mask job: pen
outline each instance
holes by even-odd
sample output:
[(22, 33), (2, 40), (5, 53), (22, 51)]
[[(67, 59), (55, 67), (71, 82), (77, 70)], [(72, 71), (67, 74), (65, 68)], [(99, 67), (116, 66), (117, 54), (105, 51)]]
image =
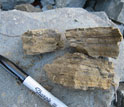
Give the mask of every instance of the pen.
[(20, 68), (18, 66), (8, 59), (1, 55), (0, 56), (0, 66), (3, 68), (12, 75), (16, 78), (22, 82), (20, 83), (22, 83), (27, 87), (38, 95), (45, 101), (49, 103), (52, 107), (68, 107), (68, 106), (64, 104), (64, 103), (54, 96), (44, 88), (37, 82), (31, 77)]

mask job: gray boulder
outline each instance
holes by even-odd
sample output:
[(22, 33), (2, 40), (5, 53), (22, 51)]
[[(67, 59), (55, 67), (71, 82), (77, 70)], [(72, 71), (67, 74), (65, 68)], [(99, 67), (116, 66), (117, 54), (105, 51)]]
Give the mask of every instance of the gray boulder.
[(102, 19), (107, 21), (108, 22), (112, 24), (112, 25), (117, 27), (117, 25), (110, 20), (107, 15), (104, 11), (99, 11), (101, 12), (90, 12), (95, 15), (96, 15)]
[(83, 7), (86, 1), (87, 0), (54, 0), (56, 1), (56, 5), (58, 8), (65, 7)]
[(55, 4), (55, 0), (41, 0), (41, 2), (43, 6), (42, 11), (43, 9), (43, 11), (52, 9), (56, 8)]
[(35, 0), (0, 0), (2, 7), (3, 10), (6, 10), (13, 9), (16, 4), (20, 4), (29, 3), (33, 2)]
[(39, 8), (36, 8), (30, 4), (19, 4), (21, 5), (17, 5), (16, 4), (15, 9), (23, 11), (32, 12), (39, 12), (43, 11)]
[(0, 10), (2, 7), (1, 2), (0, 4)]
[(100, 11), (105, 11), (109, 17), (110, 18), (116, 21), (124, 24), (124, 0), (97, 0), (96, 7), (95, 5), (95, 10)]
[[(102, 19), (94, 14), (90, 13), (85, 10), (81, 8), (62, 8), (64, 9), (60, 9), (50, 10), (45, 12), (39, 13), (29, 13), (15, 10), (11, 11), (0, 11), (0, 49), (0, 54), (5, 56), (13, 61), (17, 64), (29, 74), (36, 80), (43, 85), (47, 85), (52, 87), (51, 93), (57, 97), (70, 107), (110, 107), (112, 101), (114, 96), (114, 86), (113, 88), (112, 86), (110, 90), (98, 90), (100, 89), (86, 91), (76, 90), (69, 89), (53, 83), (49, 80), (42, 69), (45, 64), (52, 63), (52, 62), (55, 58), (60, 56), (67, 52), (68, 51), (70, 51), (70, 49), (64, 49), (54, 52), (40, 55), (32, 56), (25, 56), (22, 48), (22, 44), (21, 35), (28, 30), (44, 28), (49, 29), (56, 29), (61, 32), (63, 32), (68, 29), (79, 28), (100, 27), (111, 26), (115, 26), (110, 22), (112, 21), (107, 21)], [(18, 84), (12, 76), (11, 76), (1, 68), (0, 69), (0, 107), (49, 107), (48, 105), (37, 96), (27, 89), (22, 85)], [(1, 34), (1, 33), (5, 33), (14, 37), (10, 37), (6, 35)], [(116, 83), (118, 84), (117, 80)]]
[(124, 83), (121, 83), (119, 86), (117, 93), (117, 102), (116, 106), (119, 107), (124, 107)]

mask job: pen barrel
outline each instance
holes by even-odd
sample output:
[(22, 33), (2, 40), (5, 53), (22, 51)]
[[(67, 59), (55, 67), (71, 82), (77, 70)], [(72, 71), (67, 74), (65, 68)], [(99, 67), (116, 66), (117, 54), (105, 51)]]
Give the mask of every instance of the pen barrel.
[(68, 106), (64, 104), (64, 103), (54, 96), (43, 87), (31, 77), (29, 75), (23, 82), (23, 84), (38, 95), (45, 101), (49, 103), (52, 107), (68, 107)]

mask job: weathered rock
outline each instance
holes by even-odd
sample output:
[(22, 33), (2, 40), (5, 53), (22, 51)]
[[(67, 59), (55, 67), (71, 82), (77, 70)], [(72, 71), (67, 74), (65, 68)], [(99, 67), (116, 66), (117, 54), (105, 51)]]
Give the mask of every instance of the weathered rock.
[(5, 10), (13, 9), (15, 6), (15, 5), (19, 4), (30, 3), (31, 3), (35, 0), (0, 0), (0, 1), (2, 5), (2, 9)]
[(124, 1), (120, 0), (97, 0), (97, 3), (95, 8), (97, 11), (101, 11), (101, 10), (106, 12), (109, 17), (110, 18), (114, 20), (124, 24)]
[(118, 28), (119, 28), (124, 38), (124, 24), (118, 24)]
[[(21, 35), (28, 30), (37, 29), (56, 29), (61, 32), (62, 32), (68, 29), (81, 28), (98, 27), (113, 26), (113, 24), (112, 23), (102, 19), (99, 17), (88, 12), (81, 8), (62, 8), (60, 9), (50, 10), (45, 12), (37, 13), (32, 13), (15, 10), (11, 11), (1, 11), (0, 14), (0, 32), (3, 33), (13, 36), (17, 35), (20, 37), (10, 37), (4, 36), (0, 34), (0, 54), (5, 56), (15, 62), (31, 76), (40, 83), (42, 84), (42, 80), (47, 80), (47, 78), (43, 69), (44, 64), (46, 64), (50, 63), (57, 57), (65, 53), (70, 50), (69, 49), (56, 51), (51, 53), (43, 54), (41, 58), (41, 55), (32, 56), (28, 56), (24, 55), (22, 45)], [(111, 103), (113, 99), (114, 92), (114, 88), (112, 88), (108, 91), (96, 89), (96, 90), (87, 91), (83, 91), (75, 90), (64, 88), (58, 85), (53, 84), (51, 81), (45, 82), (45, 83), (53, 87), (52, 91), (50, 92), (57, 97), (70, 107), (110, 107)], [(16, 83), (15, 79), (8, 74), (1, 68), (0, 69), (0, 107), (49, 107), (47, 104), (34, 94), (30, 92), (27, 88), (23, 87), (22, 85), (20, 86)], [(124, 63), (122, 62), (121, 62), (120, 66), (124, 68), (124, 66), (122, 66)], [(122, 74), (121, 75), (123, 74), (123, 70), (121, 70)], [(121, 57), (121, 58), (123, 62), (123, 57)]]
[(30, 4), (19, 4), (21, 5), (17, 5), (16, 4), (15, 9), (23, 11), (32, 12), (39, 12), (43, 11), (39, 8), (36, 8)]
[(83, 7), (86, 1), (87, 0), (56, 0), (56, 5), (58, 8), (65, 7)]
[(113, 60), (114, 64), (115, 66), (116, 64), (115, 69), (116, 75), (119, 77), (120, 81), (124, 81), (124, 74), (123, 76), (124, 72), (124, 39), (120, 44), (120, 50), (119, 55), (117, 59), (118, 60)]
[(0, 10), (2, 7), (1, 2), (0, 4)]
[(25, 54), (30, 55), (38, 54), (42, 53), (51, 52), (56, 50), (61, 47), (62, 47), (61, 34), (58, 32), (54, 30), (46, 29), (41, 29), (37, 30), (33, 30), (25, 32), (22, 36), (23, 46), (23, 47)]
[[(104, 11), (99, 11), (101, 12), (90, 12), (93, 13), (93, 14), (98, 16), (104, 20), (106, 20), (108, 23), (110, 20), (107, 15)], [(114, 21), (113, 24), (115, 26), (119, 29), (120, 29), (121, 34), (124, 36), (124, 24), (118, 23)]]
[(41, 2), (43, 6), (42, 11), (43, 9), (43, 11), (52, 9), (56, 8), (55, 0), (41, 0)]
[(96, 3), (96, 0), (87, 0), (83, 8), (84, 8), (89, 11), (94, 11), (94, 7)]
[(95, 12), (90, 12), (93, 14), (98, 16), (104, 20), (107, 20), (105, 21), (109, 22), (113, 24), (113, 26), (118, 26), (113, 22), (111, 21), (106, 13), (107, 12), (101, 11), (97, 12), (99, 11)]
[(124, 83), (120, 83), (119, 87), (117, 91), (117, 102), (116, 107), (124, 107)]
[(113, 69), (114, 70), (112, 63), (104, 59), (98, 59), (92, 58), (86, 55), (79, 53), (75, 53), (73, 54), (66, 54), (63, 56), (57, 59), (51, 64), (49, 64), (45, 65), (44, 69), (46, 72), (49, 78), (54, 82), (62, 85), (68, 87), (76, 89), (88, 90), (88, 88), (97, 88), (106, 89), (110, 89), (111, 85), (114, 85), (113, 81), (114, 75)]
[(87, 54), (91, 56), (98, 56), (113, 57), (117, 57), (119, 53), (119, 49), (118, 42), (120, 42), (122, 40), (122, 36), (120, 32), (117, 28), (107, 27), (96, 27), (98, 28), (94, 28), (76, 29), (66, 30), (66, 33), (65, 33), (67, 40), (71, 41), (70, 42), (70, 46), (75, 47), (77, 50)]

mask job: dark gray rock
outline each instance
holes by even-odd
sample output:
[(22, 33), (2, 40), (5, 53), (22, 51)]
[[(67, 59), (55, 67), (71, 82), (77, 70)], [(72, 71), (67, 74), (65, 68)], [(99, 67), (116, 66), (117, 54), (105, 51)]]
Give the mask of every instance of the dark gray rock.
[(52, 9), (56, 8), (55, 1), (56, 0), (41, 0), (41, 2), (43, 6), (42, 11), (43, 9), (43, 11)]
[(56, 1), (56, 5), (58, 8), (67, 7), (83, 7), (86, 1), (87, 0), (54, 0)]
[(124, 1), (120, 0), (97, 0), (97, 3), (95, 7), (95, 10), (100, 11), (101, 11), (101, 10), (106, 12), (109, 17), (110, 18), (114, 20), (124, 24)]
[(0, 4), (0, 10), (2, 7), (1, 2)]
[[(64, 87), (51, 83), (46, 76), (45, 73), (42, 68), (43, 68), (44, 64), (52, 63), (52, 62), (55, 58), (60, 56), (70, 50), (71, 49), (64, 49), (51, 53), (44, 54), (42, 55), (32, 56), (28, 56), (24, 55), (23, 49), (22, 46), (21, 35), (28, 30), (44, 28), (51, 29), (56, 29), (61, 32), (63, 32), (68, 29), (79, 28), (98, 27), (113, 26), (113, 24), (109, 21), (104, 20), (97, 16), (92, 14), (81, 8), (65, 8), (61, 9), (57, 9), (39, 13), (29, 13), (15, 10), (11, 11), (0, 11), (0, 32), (3, 33), (13, 36), (18, 35), (18, 37), (8, 37), (4, 35), (0, 34), (0, 54), (5, 56), (13, 61), (17, 64), (29, 74), (36, 80), (42, 84), (45, 82), (48, 85), (52, 86), (54, 88), (50, 91), (57, 97), (70, 107), (110, 107), (110, 105), (114, 95), (114, 89), (112, 86), (111, 89), (106, 91), (97, 89), (93, 91), (94, 90), (84, 91), (68, 89)], [(48, 105), (37, 96), (23, 86), (17, 83), (13, 77), (11, 76), (1, 68), (0, 69), (0, 107), (49, 107)]]
[(119, 107), (124, 107), (124, 83), (120, 83), (117, 93), (117, 102), (116, 106)]
[(84, 8), (89, 11), (94, 11), (95, 3), (96, 5), (96, 0), (87, 0), (83, 8)]

